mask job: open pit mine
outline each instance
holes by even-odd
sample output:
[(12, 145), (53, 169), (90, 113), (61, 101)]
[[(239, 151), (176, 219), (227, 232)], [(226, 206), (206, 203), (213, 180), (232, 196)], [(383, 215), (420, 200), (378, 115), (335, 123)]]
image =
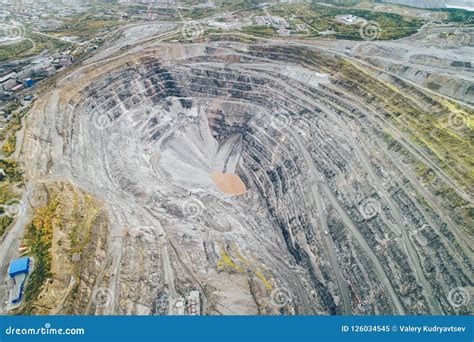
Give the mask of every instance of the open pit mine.
[[(464, 302), (472, 285), (473, 230), (472, 213), (472, 98), (435, 92), (403, 76), (387, 59), (374, 60), (390, 46), (369, 42), (353, 47), (342, 47), (227, 36), (185, 43), (160, 40), (127, 41), (127, 50), (121, 49), (120, 39), (60, 77), (42, 91), (27, 118), (20, 156), (27, 180), (26, 191), (36, 225), (47, 226), (52, 237), (51, 273), (29, 305), (29, 313), (151, 315), (185, 314), (220, 315), (286, 315), (401, 314), (418, 315), (470, 313)], [(449, 78), (449, 71), (417, 65), (426, 72)], [(341, 51), (355, 48), (350, 56)]]

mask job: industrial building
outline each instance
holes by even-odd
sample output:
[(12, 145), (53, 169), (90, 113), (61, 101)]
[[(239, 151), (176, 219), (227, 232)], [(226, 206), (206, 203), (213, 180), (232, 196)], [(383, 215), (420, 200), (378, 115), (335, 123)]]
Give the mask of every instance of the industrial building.
[(10, 265), (9, 270), (9, 275), (11, 278), (15, 278), (17, 276), (23, 274), (28, 274), (30, 269), (30, 258), (28, 257), (24, 257), (22, 258), (13, 260)]
[(186, 303), (187, 313), (189, 315), (199, 315), (201, 314), (200, 305), (200, 295), (199, 291), (191, 291), (187, 297)]
[(25, 284), (26, 278), (30, 270), (31, 261), (29, 257), (24, 257), (22, 258), (13, 260), (9, 267), (8, 273), (10, 277), (13, 281), (13, 286), (10, 292), (10, 304), (19, 304), (22, 300)]
[(24, 281), (22, 281), (20, 282), (15, 284), (13, 289), (10, 292), (10, 300), (12, 304), (17, 304), (21, 302), (23, 295), (24, 285)]
[(201, 315), (201, 310), (200, 295), (199, 291), (194, 290), (189, 292), (189, 294), (185, 297), (180, 297), (176, 299), (171, 307), (170, 312), (171, 315), (179, 315), (177, 316), (186, 315)]
[(365, 21), (365, 20), (354, 15), (350, 14), (345, 14), (347, 15), (342, 15), (336, 16), (336, 21), (345, 25), (353, 25), (358, 24)]

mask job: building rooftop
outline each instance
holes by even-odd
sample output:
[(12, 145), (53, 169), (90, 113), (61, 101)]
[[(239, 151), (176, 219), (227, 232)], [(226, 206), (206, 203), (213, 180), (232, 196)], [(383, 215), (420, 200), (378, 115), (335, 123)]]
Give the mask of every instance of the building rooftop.
[(10, 277), (14, 277), (17, 275), (27, 273), (29, 272), (30, 263), (30, 259), (29, 257), (25, 257), (23, 258), (13, 260), (10, 264), (9, 271), (9, 273)]
[(12, 73), (9, 73), (0, 78), (0, 83), (2, 83), (7, 80), (11, 78), (13, 78), (17, 75), (16, 74), (15, 72), (10, 72)]

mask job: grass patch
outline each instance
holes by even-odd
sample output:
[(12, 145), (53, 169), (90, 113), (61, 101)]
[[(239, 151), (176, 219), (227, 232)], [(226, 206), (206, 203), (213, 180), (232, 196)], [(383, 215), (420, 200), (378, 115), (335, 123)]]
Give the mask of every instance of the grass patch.
[[(10, 160), (0, 159), (0, 169), (2, 169), (5, 174), (0, 183), (0, 203), (2, 205), (15, 198), (14, 191), (12, 191), (12, 185), (21, 181), (22, 179), (22, 174), (19, 165), (14, 161)], [(7, 137), (2, 146), (2, 150), (5, 155), (10, 156), (15, 151), (16, 145), (16, 140), (15, 133), (21, 128), (20, 119), (19, 117), (14, 115), (12, 120), (6, 128), (0, 131), (0, 138), (4, 140), (6, 135)], [(9, 225), (12, 223), (13, 219), (5, 215), (0, 215), (0, 238), (5, 233)], [(13, 101), (5, 110), (6, 114), (9, 115), (13, 113), (18, 109), (19, 103)], [(4, 210), (0, 206), (0, 214), (3, 214)]]
[[(10, 190), (8, 183), (2, 182), (0, 185), (0, 203), (3, 204), (13, 198), (13, 196)], [(3, 214), (0, 218), (0, 238), (4, 234), (9, 225), (11, 224), (13, 220), (11, 217), (4, 215)], [(2, 207), (0, 207), (0, 213), (4, 214), (3, 213), (4, 211)]]
[(22, 181), (22, 174), (19, 166), (17, 162), (10, 160), (8, 160), (0, 159), (0, 168), (1, 170), (2, 168), (6, 175), (4, 181), (6, 181), (10, 183)]
[(452, 22), (464, 24), (474, 24), (474, 15), (469, 11), (461, 9), (448, 8), (445, 8), (441, 9), (433, 9), (433, 11), (437, 11), (448, 12), (448, 17), (442, 22), (448, 23), (452, 23)]
[(63, 51), (71, 47), (72, 45), (71, 43), (50, 37), (34, 33), (33, 32), (30, 36), (32, 40), (36, 43), (36, 47), (32, 50), (31, 55), (36, 55), (44, 50), (48, 50), (51, 52), (58, 52)]
[(55, 52), (62, 51), (68, 48), (72, 45), (71, 43), (27, 31), (26, 37), (32, 40), (23, 40), (20, 42), (14, 44), (6, 45), (2, 46), (0, 50), (0, 61), (5, 61), (13, 59), (19, 59), (34, 56), (45, 50), (50, 50), (48, 51)]
[(30, 250), (34, 257), (34, 269), (27, 283), (25, 290), (24, 304), (21, 310), (21, 314), (29, 314), (33, 313), (33, 303), (38, 297), (46, 280), (52, 276), (51, 269), (51, 252), (53, 233), (53, 227), (59, 223), (59, 219), (56, 212), (59, 203), (56, 198), (48, 205), (42, 208), (37, 211), (33, 220), (27, 227), (24, 241), (25, 245), (29, 246)]
[(16, 139), (15, 132), (11, 132), (11, 133), (3, 144), (2, 149), (3, 152), (7, 157), (12, 155), (16, 148)]
[(264, 26), (258, 25), (254, 25), (243, 28), (242, 31), (248, 34), (261, 37), (273, 37), (277, 35), (277, 30), (273, 27)]
[(0, 139), (4, 140), (2, 147), (2, 150), (5, 156), (9, 157), (15, 152), (16, 148), (16, 134), (22, 127), (21, 121), (22, 117), (28, 113), (30, 107), (23, 108), (21, 111), (17, 111), (17, 107), (14, 106), (15, 109), (11, 110), (10, 113), (12, 117), (9, 123), (4, 129), (0, 131)]
[(117, 27), (122, 21), (115, 19), (107, 18), (100, 15), (100, 9), (96, 8), (77, 16), (66, 19), (64, 25), (55, 30), (48, 31), (51, 34), (57, 34), (63, 36), (77, 36), (83, 39), (89, 39), (95, 37), (100, 32), (109, 31)]
[(319, 32), (331, 30), (335, 32), (334, 36), (339, 39), (359, 40), (363, 39), (359, 32), (361, 25), (346, 25), (336, 22), (335, 17), (339, 15), (351, 14), (369, 21), (377, 22), (381, 29), (380, 33), (377, 39), (382, 40), (392, 40), (408, 36), (416, 32), (423, 25), (423, 21), (416, 19), (404, 17), (400, 15), (391, 13), (376, 12), (365, 10), (324, 6), (316, 4), (310, 5), (278, 5), (270, 7), (269, 11), (274, 15), (288, 18), (293, 17), (305, 23), (311, 28), (310, 31), (311, 36), (319, 36)]
[(17, 43), (5, 45), (2, 45), (0, 49), (0, 61), (6, 61), (12, 59), (18, 59), (22, 58), (26, 56), (28, 51), (34, 47), (32, 46), (34, 46), (32, 42), (27, 40), (23, 40)]
[(191, 19), (195, 20), (204, 18), (210, 16), (215, 13), (216, 13), (216, 10), (211, 8), (192, 8), (190, 9), (184, 9), (180, 10), (181, 15), (186, 19)]

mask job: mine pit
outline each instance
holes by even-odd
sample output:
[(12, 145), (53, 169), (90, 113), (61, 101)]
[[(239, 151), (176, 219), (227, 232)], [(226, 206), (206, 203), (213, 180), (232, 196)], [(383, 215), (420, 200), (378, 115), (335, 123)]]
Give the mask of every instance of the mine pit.
[[(84, 68), (73, 83), (62, 79), (61, 87), (38, 101), (25, 134), (25, 146), (41, 146), (28, 149), (23, 162), (39, 174), (67, 177), (80, 188), (104, 202), (110, 222), (108, 236), (125, 237), (111, 241), (101, 253), (114, 261), (104, 267), (104, 276), (83, 293), (85, 305), (94, 301), (87, 297), (96, 288), (113, 288), (115, 301), (106, 307), (91, 307), (84, 312), (103, 314), (176, 314), (174, 303), (183, 301), (190, 293), (198, 290), (203, 314), (427, 314), (454, 313), (456, 309), (443, 306), (452, 288), (445, 280), (455, 278), (458, 284), (470, 284), (467, 245), (461, 225), (444, 225), (443, 217), (453, 222), (443, 199), (422, 184), (401, 160), (427, 160), (434, 154), (422, 154), (420, 147), (411, 144), (395, 118), (418, 112), (433, 105), (407, 85), (407, 91), (422, 105), (412, 105), (408, 96), (401, 96), (332, 53), (298, 46), (250, 45), (222, 42), (227, 56), (217, 55), (214, 44), (181, 46), (161, 42), (156, 48), (164, 53), (159, 59), (152, 50), (119, 57), (114, 64)], [(422, 270), (427, 267), (447, 273), (433, 275)], [(384, 134), (382, 122), (390, 127), (391, 139)], [(414, 195), (415, 191), (432, 204), (428, 206)], [(409, 287), (409, 280), (418, 278), (420, 286)], [(448, 176), (432, 169), (442, 180)], [(33, 138), (45, 135), (50, 140)], [(456, 187), (452, 191), (465, 195)]]

